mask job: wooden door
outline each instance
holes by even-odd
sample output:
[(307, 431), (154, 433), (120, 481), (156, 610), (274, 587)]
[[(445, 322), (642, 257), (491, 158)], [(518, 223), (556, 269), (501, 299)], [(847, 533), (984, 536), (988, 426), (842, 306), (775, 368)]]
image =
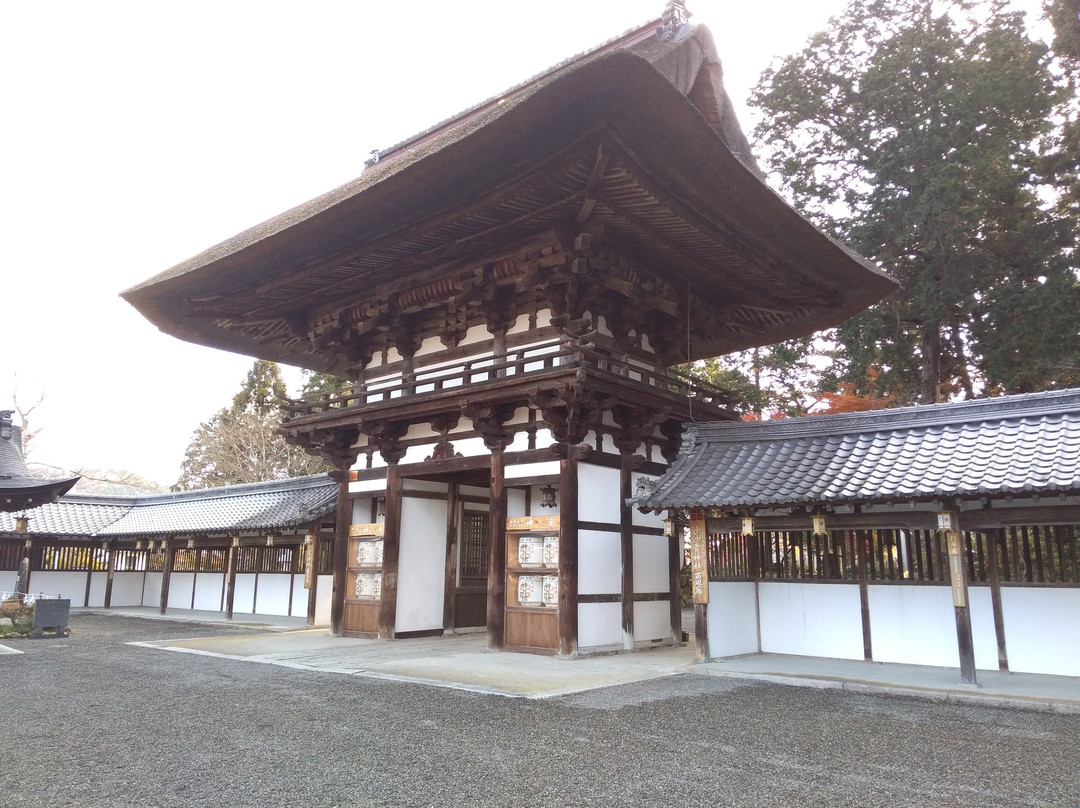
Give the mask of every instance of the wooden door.
[(487, 580), (489, 560), (489, 513), (485, 511), (465, 510), (462, 515), (459, 561), (459, 581), (455, 594), (455, 628), (462, 628), (482, 626), (486, 625)]

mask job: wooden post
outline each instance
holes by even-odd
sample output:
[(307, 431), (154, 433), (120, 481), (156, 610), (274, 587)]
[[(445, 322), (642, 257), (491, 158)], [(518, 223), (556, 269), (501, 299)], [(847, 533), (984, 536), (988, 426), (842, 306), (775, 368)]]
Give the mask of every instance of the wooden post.
[(711, 655), (709, 644), (708, 625), (709, 587), (707, 529), (704, 513), (698, 509), (690, 513), (691, 585), (695, 619), (695, 643), (697, 659), (709, 659)]
[(225, 599), (225, 610), (226, 620), (233, 621), (234, 609), (236, 576), (237, 572), (237, 553), (240, 541), (239, 536), (232, 536), (228, 550), (225, 586), (226, 586)]
[(503, 649), (505, 642), (506, 564), (506, 544), (505, 531), (508, 505), (505, 484), (504, 448), (496, 445), (491, 448), (490, 463), (489, 544), (489, 565), (487, 589), (487, 629), (488, 647), (494, 650)]
[(633, 509), (626, 501), (633, 495), (631, 478), (634, 455), (630, 452), (623, 450), (620, 456), (620, 540), (621, 566), (621, 594), (623, 645), (625, 650), (633, 650), (635, 641), (634, 614), (634, 548)]
[(349, 495), (349, 468), (345, 467), (336, 469), (333, 476), (338, 483), (335, 529), (332, 547), (332, 571), (333, 577), (331, 607), (331, 635), (341, 636), (343, 631), (347, 577), (349, 530), (352, 520), (352, 505)]
[(938, 514), (939, 528), (944, 532), (947, 544), (950, 581), (953, 598), (962, 684), (977, 685), (969, 603), (967, 573), (958, 514), (953, 511), (946, 511)]
[(868, 564), (866, 542), (866, 531), (852, 531), (855, 544), (855, 549), (859, 575), (859, 585), (864, 655), (864, 660), (869, 662), (873, 660), (869, 602), (868, 597)]
[(398, 458), (394, 458), (387, 466), (386, 491), (383, 544), (384, 552), (378, 632), (379, 639), (394, 639), (396, 630), (397, 599), (402, 507), (402, 483), (398, 470)]
[(576, 456), (576, 445), (567, 445), (567, 457), (560, 460), (560, 492), (561, 496), (559, 546), (559, 583), (558, 650), (560, 656), (568, 657), (576, 655), (578, 647), (578, 515), (578, 460)]
[(308, 599), (306, 613), (306, 625), (310, 627), (315, 625), (316, 618), (318, 591), (318, 562), (320, 551), (320, 526), (317, 522), (309, 529), (311, 540), (307, 546), (305, 575), (308, 581)]
[(107, 568), (106, 572), (107, 576), (104, 598), (104, 608), (111, 608), (111, 598), (112, 594), (116, 563), (116, 555), (117, 549), (114, 542), (109, 542), (107, 554)]
[(444, 593), (443, 624), (444, 632), (453, 633), (455, 626), (455, 604), (458, 568), (459, 504), (459, 484), (451, 481), (448, 486), (446, 530), (446, 543)]
[(169, 596), (169, 592), (175, 549), (170, 538), (163, 539), (163, 549), (164, 555), (161, 587), (160, 604), (159, 610), (161, 615), (165, 615), (167, 611), (167, 607)]
[(998, 657), (999, 671), (1009, 671), (1004, 627), (1003, 610), (1001, 596), (999, 562), (999, 551), (1005, 547), (1006, 530), (1003, 528), (986, 532), (985, 537), (987, 548), (989, 581), (991, 592)]

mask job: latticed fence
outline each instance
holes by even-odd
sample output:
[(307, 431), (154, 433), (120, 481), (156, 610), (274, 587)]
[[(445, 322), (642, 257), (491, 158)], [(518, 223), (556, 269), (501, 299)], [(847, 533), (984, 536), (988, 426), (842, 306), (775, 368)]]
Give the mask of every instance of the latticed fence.
[[(944, 534), (934, 530), (870, 529), (837, 531), (816, 535), (808, 531), (760, 531), (749, 537), (738, 533), (713, 533), (708, 536), (709, 580), (801, 580), (848, 581), (860, 579), (860, 564), (868, 581), (949, 582), (948, 560)], [(962, 532), (963, 554), (970, 583), (989, 582), (995, 574), (1001, 583), (1080, 585), (1080, 530), (1074, 525), (1035, 525)]]

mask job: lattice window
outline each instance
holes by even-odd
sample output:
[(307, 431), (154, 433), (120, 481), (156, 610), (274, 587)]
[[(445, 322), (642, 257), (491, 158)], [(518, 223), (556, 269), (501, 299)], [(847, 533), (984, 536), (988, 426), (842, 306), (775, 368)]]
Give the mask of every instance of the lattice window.
[(490, 530), (489, 513), (477, 511), (464, 511), (462, 521), (462, 532), (460, 562), (460, 573), (463, 583), (468, 579), (486, 581), (488, 571)]

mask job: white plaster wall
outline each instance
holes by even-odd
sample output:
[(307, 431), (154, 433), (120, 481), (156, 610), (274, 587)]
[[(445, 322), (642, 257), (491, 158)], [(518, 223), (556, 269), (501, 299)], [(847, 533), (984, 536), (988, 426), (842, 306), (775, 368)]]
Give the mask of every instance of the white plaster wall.
[(143, 605), (143, 584), (144, 572), (116, 572), (114, 575), (111, 600), (111, 607), (130, 607)]
[(45, 594), (53, 597), (58, 596), (70, 599), (72, 607), (82, 607), (85, 601), (86, 579), (86, 572), (70, 572), (36, 571), (31, 570), (29, 584), (30, 594)]
[[(386, 486), (385, 478), (379, 478), (375, 479), (370, 479), (354, 481), (349, 484), (349, 489), (350, 493), (380, 493), (385, 492)], [(354, 500), (354, 508), (356, 503), (367, 500)]]
[(0, 592), (13, 592), (15, 587), (17, 576), (17, 571), (0, 571)]
[[(507, 489), (507, 517), (526, 516), (530, 515), (526, 511), (526, 491), (519, 489)], [(534, 502), (540, 501), (535, 498), (538, 495), (534, 495)]]
[(223, 611), (224, 607), (223, 591), (225, 579), (225, 573), (219, 573), (203, 572), (198, 574), (195, 580), (195, 588), (194, 609), (199, 610)]
[(190, 572), (173, 572), (171, 576), (167, 608), (191, 609), (192, 598), (195, 574)]
[(309, 597), (309, 590), (304, 587), (304, 574), (292, 575), (292, 606), (290, 614), (293, 616), (306, 617)]
[(578, 605), (578, 648), (583, 652), (619, 649), (623, 649), (621, 603), (585, 603)]
[(759, 652), (756, 584), (752, 582), (710, 582), (707, 611), (709, 658), (717, 658)]
[(1080, 589), (1071, 588), (1016, 587), (1008, 586), (1001, 589), (1002, 607), (1009, 667), (1012, 672), (1037, 673), (1080, 677)]
[(642, 535), (634, 535), (633, 540), (634, 561), (633, 566), (633, 592), (638, 593), (666, 593), (670, 590), (668, 547), (669, 540), (665, 536)]
[[(993, 616), (992, 595), (989, 586), (969, 587), (969, 603), (972, 628), (975, 664), (978, 669), (998, 670), (997, 642)], [(952, 612), (951, 620), (955, 630), (955, 611)]]
[(477, 497), (488, 498), (490, 495), (490, 489), (485, 487), (461, 485), (459, 490), (460, 494)]
[(879, 662), (892, 662), (933, 666), (960, 667), (951, 588), (944, 586), (869, 585), (868, 592), (873, 660)]
[[(523, 514), (543, 517), (550, 516), (561, 516), (561, 505), (557, 493), (555, 506), (549, 508), (540, 506), (543, 496), (541, 490), (544, 486), (542, 485), (535, 485), (531, 487), (532, 514)], [(558, 488), (557, 484), (553, 483), (554, 487)]]
[(620, 499), (620, 473), (618, 469), (579, 463), (578, 467), (579, 479), (578, 520), (585, 521), (619, 523), (621, 514)]
[(233, 606), (234, 615), (254, 613), (255, 573), (237, 573), (235, 582)]
[(93, 607), (100, 607), (104, 606), (105, 592), (108, 580), (108, 574), (104, 571), (98, 571), (91, 574), (91, 583), (89, 595), (88, 606)]
[(535, 477), (549, 475), (558, 475), (560, 472), (560, 465), (558, 460), (553, 461), (541, 462), (506, 466), (505, 471), (505, 478), (509, 480), (526, 477)]
[(656, 640), (669, 640), (672, 636), (671, 625), (670, 606), (668, 601), (653, 601), (649, 602), (637, 602), (633, 603), (634, 623), (634, 640), (638, 643)]
[(404, 491), (419, 491), (437, 493), (446, 493), (448, 489), (448, 484), (443, 482), (409, 479), (402, 480), (402, 487)]
[(580, 530), (578, 540), (578, 594), (621, 594), (621, 544), (619, 534), (587, 530)]
[(439, 629), (443, 627), (443, 611), (447, 507), (444, 501), (405, 497), (402, 504), (401, 536), (399, 562), (396, 631), (401, 632)]
[(318, 575), (316, 607), (315, 614), (315, 625), (322, 626), (330, 625), (331, 621), (331, 613), (333, 586), (333, 575)]
[(255, 608), (255, 614), (261, 614), (285, 616), (290, 614), (289, 601), (289, 596), (292, 585), (292, 576), (287, 574), (261, 574), (259, 577)]
[(758, 589), (762, 652), (863, 660), (861, 609), (858, 584), (805, 584), (785, 582), (759, 582)]
[(154, 607), (160, 606), (161, 584), (162, 576), (162, 572), (145, 572), (143, 580), (143, 589), (141, 603), (143, 606)]

